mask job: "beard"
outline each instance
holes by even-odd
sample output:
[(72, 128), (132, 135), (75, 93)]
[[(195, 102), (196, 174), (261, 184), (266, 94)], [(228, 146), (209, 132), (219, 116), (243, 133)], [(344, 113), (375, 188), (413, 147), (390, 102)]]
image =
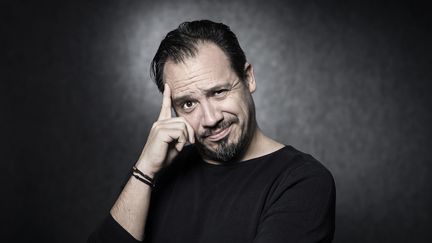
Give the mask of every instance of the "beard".
[(197, 141), (196, 146), (203, 157), (209, 159), (223, 163), (228, 163), (236, 161), (245, 153), (254, 133), (255, 128), (252, 126), (254, 122), (249, 122), (246, 128), (242, 129), (241, 133), (236, 140), (238, 141), (229, 141), (231, 134), (220, 140), (216, 142), (218, 147), (213, 148), (205, 144), (205, 138), (211, 135), (213, 131), (220, 129), (222, 130), (234, 124), (238, 124), (240, 120), (236, 117), (227, 120), (223, 120), (213, 128), (207, 129), (198, 137)]

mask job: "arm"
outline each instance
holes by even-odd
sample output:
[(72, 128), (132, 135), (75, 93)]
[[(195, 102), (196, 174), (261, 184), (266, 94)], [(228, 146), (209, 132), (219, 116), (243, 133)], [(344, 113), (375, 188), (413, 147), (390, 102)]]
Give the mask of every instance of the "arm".
[(284, 242), (307, 243), (325, 242), (328, 243), (332, 241), (334, 230), (335, 202), (335, 187), (333, 178), (329, 171), (319, 164), (312, 162), (307, 162), (286, 174), (282, 179), (276, 188), (271, 194), (264, 210), (254, 243), (275, 243)]
[[(158, 120), (153, 125), (146, 143), (139, 159), (135, 166), (141, 171), (152, 178), (162, 168), (171, 162), (183, 148), (187, 142), (194, 143), (194, 132), (190, 125), (182, 118), (172, 118), (171, 113), (171, 94), (169, 86), (165, 84), (162, 107)], [(151, 188), (146, 184), (131, 176), (115, 203), (110, 212), (111, 216), (117, 222), (104, 223), (100, 229), (90, 237), (89, 242), (106, 242), (99, 238), (106, 238), (103, 234), (112, 234), (109, 231), (117, 230), (113, 224), (116, 224), (125, 230), (135, 239), (141, 241), (144, 239), (144, 230), (148, 212), (151, 193)], [(112, 236), (109, 242), (117, 242), (121, 239), (112, 239)], [(94, 235), (100, 235), (98, 240), (90, 240), (97, 237)], [(135, 241), (130, 238), (130, 242)], [(108, 227), (103, 225), (112, 225)]]

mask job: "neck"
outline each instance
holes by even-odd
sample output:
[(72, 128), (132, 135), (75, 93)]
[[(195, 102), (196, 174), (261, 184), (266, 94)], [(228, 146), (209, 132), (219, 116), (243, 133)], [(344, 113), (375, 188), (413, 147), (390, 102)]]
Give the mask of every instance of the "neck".
[(284, 147), (284, 145), (280, 143), (265, 135), (259, 127), (257, 127), (252, 139), (246, 151), (239, 161), (243, 161), (252, 159), (266, 155), (276, 151), (283, 147)]

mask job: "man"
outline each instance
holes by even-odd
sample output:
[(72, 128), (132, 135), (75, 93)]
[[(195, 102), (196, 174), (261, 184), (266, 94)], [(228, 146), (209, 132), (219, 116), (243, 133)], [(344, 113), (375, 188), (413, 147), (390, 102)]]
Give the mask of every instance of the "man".
[[(275, 243), (280, 242), (331, 242), (333, 237), (335, 196), (334, 182), (330, 172), (311, 156), (276, 141), (263, 134), (256, 122), (254, 102), (251, 94), (257, 89), (252, 66), (248, 63), (236, 37), (226, 25), (204, 20), (184, 23), (168, 34), (162, 42), (152, 62), (152, 72), (159, 89), (164, 94), (159, 119), (152, 126), (148, 139), (128, 181), (103, 224), (90, 236), (89, 242), (170, 242), (237, 242)], [(177, 116), (172, 118), (172, 107)]]

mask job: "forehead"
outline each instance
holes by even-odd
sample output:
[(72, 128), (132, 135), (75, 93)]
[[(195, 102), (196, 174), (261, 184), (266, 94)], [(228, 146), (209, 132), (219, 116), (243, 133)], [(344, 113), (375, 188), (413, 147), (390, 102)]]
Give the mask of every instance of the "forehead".
[(165, 82), (171, 87), (173, 98), (180, 96), (197, 94), (201, 92), (209, 89), (215, 86), (226, 84), (233, 82), (238, 77), (231, 68), (228, 58), (220, 48), (214, 44), (208, 43), (204, 43), (198, 45), (198, 51), (195, 57), (185, 59), (183, 62), (175, 63), (171, 60), (167, 61), (164, 67), (164, 76)]

